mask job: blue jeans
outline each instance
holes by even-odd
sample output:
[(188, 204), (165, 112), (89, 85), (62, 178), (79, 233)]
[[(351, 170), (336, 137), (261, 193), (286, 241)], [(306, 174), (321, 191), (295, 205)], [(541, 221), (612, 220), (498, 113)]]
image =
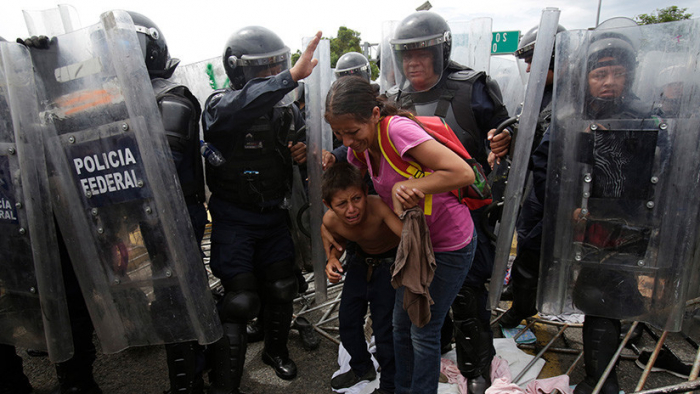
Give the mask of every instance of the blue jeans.
[(396, 386), (395, 394), (424, 394), (437, 393), (441, 359), (440, 344), (440, 332), (445, 317), (461, 286), (471, 266), (477, 243), (477, 237), (475, 233), (472, 242), (460, 250), (445, 252), (435, 252), (437, 267), (429, 291), (434, 303), (430, 308), (431, 312), (431, 321), (422, 328), (415, 327), (411, 322), (407, 313), (403, 308), (404, 286), (397, 289), (396, 293), (393, 318), (394, 332), (394, 343), (396, 370), (395, 380)]
[(376, 347), (376, 357), (381, 369), (380, 388), (387, 392), (394, 392), (394, 379), (395, 369), (392, 327), (392, 319), (395, 291), (391, 284), (391, 267), (393, 260), (385, 262), (373, 268), (371, 279), (367, 282), (368, 265), (356, 253), (348, 258), (348, 262), (339, 312), (339, 327), (341, 341), (351, 357), (350, 366), (357, 376), (362, 376), (374, 367), (365, 339), (364, 326), (364, 319), (369, 304), (372, 320), (372, 326)]

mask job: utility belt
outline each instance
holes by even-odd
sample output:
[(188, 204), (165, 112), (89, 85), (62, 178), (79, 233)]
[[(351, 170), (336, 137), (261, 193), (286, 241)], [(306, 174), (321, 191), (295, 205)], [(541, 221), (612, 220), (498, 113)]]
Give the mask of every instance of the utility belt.
[(378, 254), (367, 254), (358, 246), (356, 249), (356, 258), (360, 261), (365, 263), (368, 267), (367, 274), (367, 279), (368, 284), (371, 281), (374, 270), (374, 268), (379, 266), (385, 263), (390, 264), (394, 263), (397, 251), (397, 247), (385, 252)]

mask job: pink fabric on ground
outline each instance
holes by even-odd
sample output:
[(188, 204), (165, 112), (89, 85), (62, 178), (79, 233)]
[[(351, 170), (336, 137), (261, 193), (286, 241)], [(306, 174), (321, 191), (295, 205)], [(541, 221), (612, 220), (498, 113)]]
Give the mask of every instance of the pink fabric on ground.
[(569, 385), (569, 379), (568, 375), (561, 375), (546, 379), (536, 380), (531, 381), (524, 390), (512, 382), (512, 377), (509, 370), (507, 361), (497, 356), (493, 359), (491, 366), (491, 373), (492, 385), (486, 390), (486, 394), (527, 394), (550, 393), (557, 389), (564, 394), (572, 394), (573, 392)]

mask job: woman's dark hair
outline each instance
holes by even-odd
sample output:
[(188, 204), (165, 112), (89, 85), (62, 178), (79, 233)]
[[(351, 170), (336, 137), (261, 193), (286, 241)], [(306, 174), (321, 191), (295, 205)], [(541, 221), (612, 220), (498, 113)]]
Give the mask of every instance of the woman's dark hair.
[(346, 162), (341, 162), (333, 165), (324, 172), (322, 179), (321, 192), (322, 190), (322, 199), (330, 205), (332, 201), (333, 196), (339, 191), (345, 190), (351, 187), (355, 187), (361, 190), (366, 194), (367, 192), (367, 187), (358, 168)]
[(377, 95), (375, 90), (368, 81), (360, 77), (352, 76), (340, 78), (334, 82), (329, 91), (326, 98), (326, 109), (324, 117), (328, 121), (336, 116), (351, 115), (357, 122), (366, 122), (371, 118), (374, 107), (379, 107), (381, 116), (399, 115), (408, 117), (410, 113), (398, 109), (383, 98)]

